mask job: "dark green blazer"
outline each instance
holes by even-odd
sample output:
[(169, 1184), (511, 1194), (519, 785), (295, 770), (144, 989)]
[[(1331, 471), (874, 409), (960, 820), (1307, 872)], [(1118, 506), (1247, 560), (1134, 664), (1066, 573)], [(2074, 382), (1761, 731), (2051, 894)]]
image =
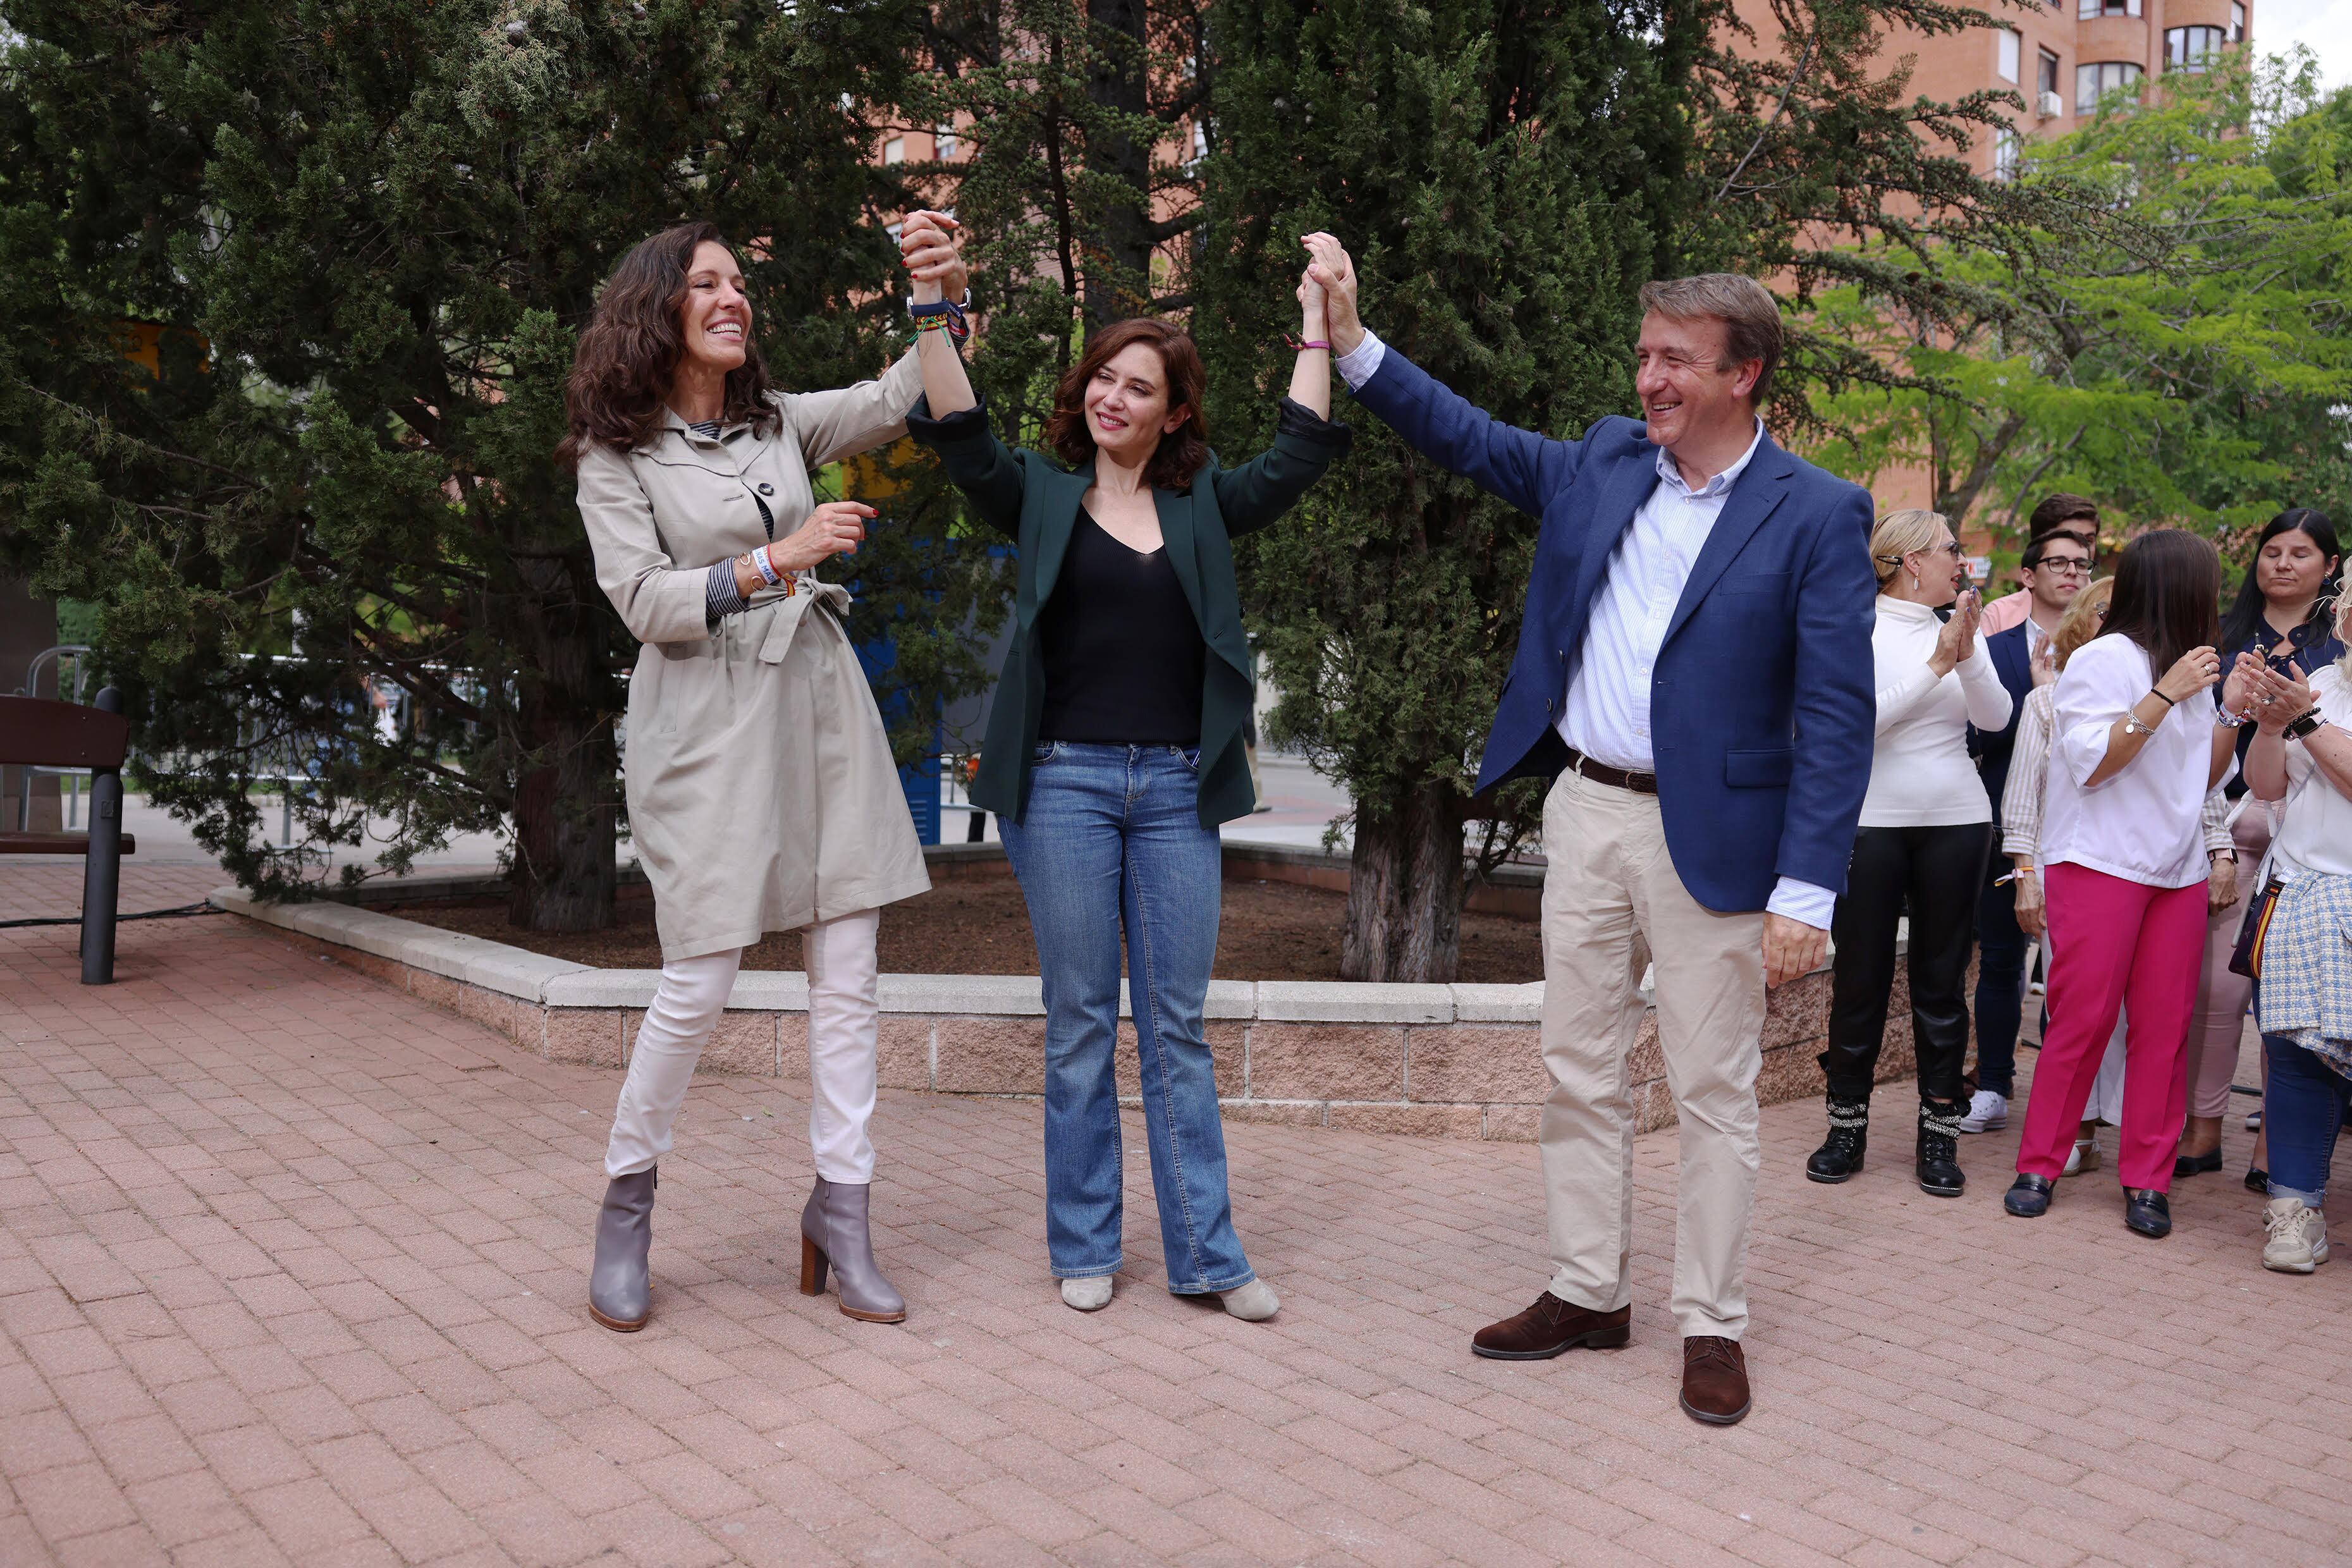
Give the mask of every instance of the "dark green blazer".
[[(1222, 469), (1213, 453), (1188, 489), (1154, 489), (1165, 548), (1208, 647), (1200, 731), (1199, 819), (1205, 827), (1245, 816), (1255, 806), (1243, 739), (1255, 695), (1252, 659), (1243, 628), (1230, 541), (1277, 521), (1349, 447), (1349, 432), (1286, 398), (1276, 438), (1266, 452), (1239, 468)], [(1010, 449), (990, 430), (982, 407), (932, 419), (926, 400), (918, 400), (907, 422), (911, 436), (937, 452), (979, 520), (1014, 540), (1018, 570), (1013, 633), (999, 681), (971, 795), (974, 804), (1019, 822), (1024, 810), (1045, 700), (1045, 659), (1036, 623), (1055, 587), (1084, 495), (1093, 483), (1093, 464), (1071, 471), (1040, 452)]]

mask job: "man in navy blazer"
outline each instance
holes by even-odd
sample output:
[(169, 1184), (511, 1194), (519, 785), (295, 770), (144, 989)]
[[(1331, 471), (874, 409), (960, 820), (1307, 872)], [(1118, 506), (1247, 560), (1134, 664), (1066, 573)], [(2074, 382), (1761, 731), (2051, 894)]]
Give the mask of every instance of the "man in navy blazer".
[(1541, 520), (1519, 643), (1486, 748), (1478, 787), (1527, 774), (1554, 778), (1545, 814), (1543, 1054), (1553, 1082), (1540, 1127), (1554, 1278), (1532, 1307), (1476, 1334), (1476, 1354), (1521, 1361), (1624, 1343), (1629, 1334), (1633, 1111), (1625, 1064), (1643, 1015), (1642, 975), (1653, 962), (1661, 1047), (1682, 1126), (1673, 1310), (1685, 1343), (1681, 1407), (1699, 1421), (1727, 1426), (1748, 1413), (1744, 1267), (1759, 1155), (1756, 1091), (1768, 989), (1820, 966), (1871, 766), (1874, 720), (1870, 497), (1773, 444), (1757, 414), (1781, 349), (1778, 304), (1754, 279), (1722, 273), (1647, 285), (1635, 365), (1643, 420), (1605, 417), (1571, 441), (1503, 426), (1361, 328), (1353, 268), (1335, 239), (1308, 240), (1328, 296), (1336, 363), (1362, 405), (1432, 459)]
[(2018, 723), (2034, 684), (2033, 665), (2074, 597), (2090, 582), (2095, 536), (2084, 532), (2079, 508), (2092, 504), (2079, 497), (2059, 496), (2035, 509), (2037, 517), (2055, 500), (2070, 507), (2060, 523), (2031, 539), (2021, 559), (2020, 577), (2025, 607), (2018, 624), (1985, 638), (1985, 647), (2014, 703), (2009, 724), (1998, 732), (1971, 732), (1996, 826), (1997, 852), (1991, 857), (1978, 914), (1979, 957), (1974, 1007), (1977, 1050), (1976, 1086), (1969, 1110), (1958, 1124), (1965, 1133), (1995, 1131), (2006, 1126), (2009, 1098), (2013, 1094), (2015, 1046), (2021, 1031), (2028, 940), (2016, 916), (2017, 885), (2007, 856), (1998, 851), (1998, 836)]

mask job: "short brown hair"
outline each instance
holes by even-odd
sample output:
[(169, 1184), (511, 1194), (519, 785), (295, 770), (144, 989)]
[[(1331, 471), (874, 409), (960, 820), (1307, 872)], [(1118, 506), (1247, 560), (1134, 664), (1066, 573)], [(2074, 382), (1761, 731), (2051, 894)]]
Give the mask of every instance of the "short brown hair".
[(1064, 464), (1076, 469), (1094, 456), (1096, 447), (1085, 415), (1086, 387), (1104, 364), (1129, 347), (1141, 342), (1157, 352), (1166, 377), (1170, 413), (1187, 415), (1178, 428), (1162, 436), (1145, 470), (1146, 482), (1157, 489), (1187, 489), (1209, 455), (1202, 405), (1206, 377), (1196, 345), (1185, 330), (1157, 319), (1137, 318), (1122, 321), (1090, 334), (1080, 360), (1060, 377), (1045, 430), (1045, 439)]
[(2061, 531), (2076, 531), (2065, 529), (2064, 524), (2079, 521), (2090, 522), (2092, 534), (2095, 537), (2099, 514), (2097, 503), (2090, 498), (2066, 492), (2053, 492), (2038, 503), (2029, 516), (2029, 538), (2037, 542), (2046, 535)]
[[(621, 258), (600, 293), (576, 346), (574, 363), (564, 389), (568, 430), (553, 454), (559, 465), (574, 470), (588, 447), (600, 444), (623, 453), (649, 445), (664, 425), (671, 383), (683, 348), (682, 310), (693, 256), (703, 242), (733, 249), (714, 224), (694, 221), (672, 226), (637, 244)], [(744, 363), (725, 375), (723, 421), (762, 427), (780, 419), (769, 397), (771, 382), (756, 341), (746, 338)]]
[(1679, 321), (1713, 318), (1725, 326), (1727, 370), (1753, 360), (1761, 362), (1761, 369), (1749, 395), (1752, 403), (1760, 405), (1768, 395), (1770, 381), (1783, 353), (1784, 335), (1780, 306), (1769, 291), (1750, 277), (1730, 273), (1706, 273), (1669, 280), (1654, 280), (1642, 286), (1638, 299), (1643, 311)]

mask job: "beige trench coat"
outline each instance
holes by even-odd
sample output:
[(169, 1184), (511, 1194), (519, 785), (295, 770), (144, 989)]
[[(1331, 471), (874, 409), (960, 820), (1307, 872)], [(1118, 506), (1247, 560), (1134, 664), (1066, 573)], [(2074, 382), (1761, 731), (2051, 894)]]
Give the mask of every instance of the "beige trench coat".
[(782, 426), (761, 433), (740, 425), (706, 439), (671, 412), (652, 445), (627, 454), (594, 446), (578, 466), (578, 499), (602, 587), (642, 647), (630, 685), (624, 767), (631, 834), (655, 894), (656, 924), (665, 961), (752, 944), (763, 935), (872, 908), (928, 890), (929, 877), (873, 695), (843, 627), (850, 594), (803, 574), (793, 595), (765, 589), (714, 629), (706, 618), (708, 567), (767, 542), (754, 490), (772, 510), (779, 541), (801, 525), (814, 508), (810, 469), (897, 440), (922, 384), (912, 351), (878, 380), (832, 392), (774, 395)]

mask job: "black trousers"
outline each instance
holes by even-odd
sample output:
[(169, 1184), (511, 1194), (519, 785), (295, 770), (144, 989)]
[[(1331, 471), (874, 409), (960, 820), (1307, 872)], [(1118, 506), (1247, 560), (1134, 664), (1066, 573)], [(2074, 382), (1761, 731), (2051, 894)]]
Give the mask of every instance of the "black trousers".
[(1990, 822), (1956, 826), (1863, 827), (1857, 831), (1845, 894), (1837, 903), (1832, 931), (1836, 948), (1827, 1048), (1820, 1058), (1832, 1098), (1867, 1100), (1881, 1049), (1895, 970), (1897, 925), (1907, 906), (1910, 918), (1907, 968), (1921, 1100), (1948, 1104), (1962, 1098), (1969, 1023), (1964, 988), (1976, 911), (1993, 830)]

